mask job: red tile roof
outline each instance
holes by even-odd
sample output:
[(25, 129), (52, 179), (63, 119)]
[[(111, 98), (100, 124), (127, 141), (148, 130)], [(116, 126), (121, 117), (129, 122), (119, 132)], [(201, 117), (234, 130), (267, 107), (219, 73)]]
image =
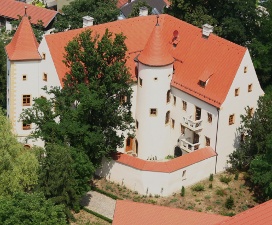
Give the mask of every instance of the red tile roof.
[[(208, 39), (203, 38), (201, 29), (193, 26), (183, 21), (168, 15), (160, 15), (159, 21), (162, 31), (162, 42), (168, 46), (170, 53), (175, 60), (174, 65), (175, 71), (171, 85), (216, 107), (220, 107), (223, 103), (236, 74), (237, 70), (246, 51), (246, 48), (235, 44), (213, 34), (210, 35)], [(65, 74), (68, 70), (63, 63), (64, 48), (70, 40), (85, 29), (89, 29), (93, 30), (93, 34), (103, 34), (107, 28), (114, 33), (123, 33), (127, 38), (125, 41), (128, 49), (127, 53), (128, 59), (127, 64), (134, 79), (136, 79), (135, 72), (135, 64), (134, 59), (144, 48), (157, 21), (156, 16), (143, 16), (94, 26), (45, 36), (61, 83)], [(208, 71), (213, 74), (210, 78), (208, 83), (205, 87), (199, 86), (199, 80), (204, 72)], [(178, 42), (175, 42), (176, 47), (172, 46), (174, 30), (178, 35)]]
[(128, 0), (118, 0), (117, 5), (118, 8), (120, 8), (127, 3), (128, 3)]
[(250, 209), (238, 214), (237, 215), (226, 220), (222, 222), (216, 223), (219, 225), (267, 225), (271, 225), (272, 223), (272, 200), (271, 200)]
[(18, 15), (23, 16), (25, 15), (25, 6), (27, 6), (27, 15), (31, 17), (31, 23), (36, 25), (36, 23), (37, 25), (39, 20), (43, 20), (43, 27), (45, 27), (46, 28), (49, 24), (55, 17), (57, 13), (56, 11), (43, 8), (17, 1), (13, 0), (0, 0), (0, 16), (18, 20)]
[(9, 60), (37, 60), (41, 59), (40, 55), (38, 51), (38, 47), (39, 45), (34, 34), (30, 23), (28, 18), (25, 15), (16, 31), (15, 35), (13, 36), (12, 40), (6, 47), (6, 52), (8, 56)]
[(219, 222), (226, 220), (227, 217), (219, 215), (210, 214), (201, 212), (197, 212), (180, 209), (154, 205), (142, 203), (133, 202), (125, 200), (117, 200), (114, 215), (113, 221), (112, 225), (143, 225), (147, 224), (154, 225), (213, 225)]
[(188, 166), (199, 162), (212, 157), (216, 156), (216, 154), (211, 147), (207, 147), (195, 151), (189, 154), (186, 154), (180, 157), (178, 157), (169, 161), (164, 162), (148, 161), (125, 154), (121, 153), (116, 153), (116, 155), (112, 158), (114, 159), (118, 162), (137, 169), (145, 171), (159, 172), (170, 173)]
[(174, 62), (174, 58), (170, 55), (169, 50), (169, 43), (165, 43), (164, 41), (162, 29), (160, 25), (158, 23), (153, 29), (153, 30), (143, 50), (140, 54), (138, 58), (139, 61), (144, 64), (150, 66), (165, 66), (173, 63)]

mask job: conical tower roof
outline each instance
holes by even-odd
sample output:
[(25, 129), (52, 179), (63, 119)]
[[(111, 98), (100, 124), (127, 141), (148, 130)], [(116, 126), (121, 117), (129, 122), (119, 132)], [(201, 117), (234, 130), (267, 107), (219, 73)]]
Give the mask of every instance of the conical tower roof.
[(138, 60), (142, 63), (149, 66), (156, 66), (154, 67), (165, 66), (174, 63), (174, 59), (169, 52), (163, 38), (163, 35), (161, 26), (157, 23), (152, 32), (143, 51), (142, 51), (138, 57)]
[(24, 16), (21, 21), (12, 40), (6, 47), (6, 52), (8, 56), (9, 60), (39, 60), (42, 58), (41, 57), (38, 51), (38, 47), (39, 45), (33, 32), (29, 19), (25, 16)]

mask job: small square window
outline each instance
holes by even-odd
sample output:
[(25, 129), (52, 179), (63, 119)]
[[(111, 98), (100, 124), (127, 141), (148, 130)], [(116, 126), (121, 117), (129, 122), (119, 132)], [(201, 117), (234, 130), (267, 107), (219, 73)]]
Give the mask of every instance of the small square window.
[(171, 124), (171, 125), (174, 130), (175, 124), (175, 120), (174, 119), (170, 120), (172, 121)]
[(206, 137), (205, 138), (205, 146), (210, 146), (210, 138)]
[(167, 92), (167, 99), (166, 103), (169, 103), (171, 99), (171, 91), (169, 89)]
[(170, 119), (170, 111), (167, 111), (165, 118), (165, 124), (168, 124)]
[(248, 69), (246, 65), (244, 68), (244, 73), (247, 73), (247, 69)]
[(127, 96), (123, 95), (121, 95), (120, 98), (120, 104), (123, 104), (127, 102)]
[(186, 171), (185, 169), (182, 173), (182, 180), (185, 180), (186, 178)]
[(156, 81), (159, 79), (156, 77), (153, 79)]
[(252, 92), (252, 84), (249, 84), (248, 87), (248, 92)]
[(207, 112), (208, 122), (211, 123), (212, 123), (212, 114), (208, 113)]
[(45, 60), (46, 58), (46, 54), (44, 53), (42, 53), (42, 59)]
[(173, 105), (176, 105), (176, 96), (174, 96), (173, 99)]
[(181, 130), (181, 134), (185, 134), (185, 126), (182, 125), (180, 126)]
[(186, 101), (182, 101), (182, 106), (184, 111), (188, 110), (187, 109), (187, 102)]
[(139, 123), (137, 119), (136, 121), (136, 126), (137, 130), (139, 126)]
[(157, 109), (155, 108), (151, 108), (150, 111), (150, 115), (152, 116), (156, 116), (157, 114)]
[(254, 112), (254, 108), (249, 108), (248, 111), (248, 115), (249, 117), (253, 117)]
[(43, 73), (43, 81), (47, 81), (47, 74), (45, 73)]
[(239, 88), (236, 88), (235, 91), (235, 96), (239, 96)]
[(235, 115), (233, 114), (229, 116), (229, 125), (230, 125), (234, 124), (235, 120)]
[(23, 75), (22, 77), (23, 81), (26, 81), (27, 79), (27, 75)]
[(139, 85), (142, 86), (143, 82), (142, 78), (139, 78)]
[(23, 95), (23, 106), (30, 106), (31, 104), (31, 96), (29, 95)]
[(23, 122), (22, 129), (25, 130), (30, 130), (31, 128), (31, 124), (26, 124), (28, 123)]

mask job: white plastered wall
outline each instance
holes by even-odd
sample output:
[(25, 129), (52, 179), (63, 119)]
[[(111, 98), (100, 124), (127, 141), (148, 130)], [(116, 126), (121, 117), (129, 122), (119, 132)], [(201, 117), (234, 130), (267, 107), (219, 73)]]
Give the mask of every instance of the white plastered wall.
[[(217, 172), (223, 171), (227, 168), (227, 164), (228, 156), (239, 146), (240, 136), (237, 131), (241, 124), (241, 120), (240, 115), (244, 114), (246, 113), (245, 108), (248, 106), (256, 110), (257, 105), (257, 101), (260, 96), (264, 94), (260, 86), (253, 64), (249, 54), (248, 50), (247, 50), (242, 60), (236, 75), (230, 88), (227, 96), (225, 100), (220, 109), (219, 128), (217, 150), (218, 155), (217, 168)], [(229, 116), (233, 114), (235, 115), (234, 125), (229, 125)], [(248, 93), (248, 85), (252, 83), (252, 91)], [(239, 96), (235, 96), (235, 89), (239, 88)], [(244, 73), (244, 67), (247, 67), (247, 71), (248, 72)]]
[(212, 173), (214, 173), (215, 157), (210, 158), (197, 163), (170, 173), (159, 172), (145, 171), (140, 170), (112, 160), (108, 161), (104, 160), (102, 168), (97, 171), (96, 174), (109, 180), (120, 184), (126, 186), (126, 187), (143, 195), (150, 194), (155, 195), (168, 196), (175, 192), (180, 191), (182, 186), (188, 186), (198, 182), (208, 177)]

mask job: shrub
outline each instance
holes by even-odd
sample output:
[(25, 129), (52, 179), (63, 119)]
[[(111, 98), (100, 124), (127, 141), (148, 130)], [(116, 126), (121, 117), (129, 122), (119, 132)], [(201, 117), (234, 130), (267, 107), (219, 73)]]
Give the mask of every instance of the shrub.
[(239, 176), (239, 173), (237, 171), (235, 174), (234, 180), (238, 180)]
[(181, 191), (181, 196), (184, 197), (185, 195), (185, 189), (183, 185)]
[(209, 179), (209, 181), (213, 181), (213, 174), (210, 174)]
[(210, 183), (209, 186), (210, 189), (214, 188), (213, 187), (212, 183)]
[(204, 185), (200, 184), (197, 184), (193, 186), (192, 189), (194, 191), (201, 192), (199, 191), (204, 191), (205, 189)]
[(234, 198), (231, 196), (230, 196), (226, 199), (225, 206), (227, 209), (232, 209), (234, 205)]
[(164, 158), (166, 159), (170, 159), (168, 160), (173, 159), (174, 159), (174, 156), (170, 155), (168, 155)]
[(224, 192), (226, 191), (221, 188), (220, 188), (216, 190), (216, 194), (220, 196), (224, 196), (226, 193)]
[(228, 183), (233, 179), (229, 176), (222, 176), (224, 175), (220, 176), (220, 181), (223, 183), (229, 184)]

